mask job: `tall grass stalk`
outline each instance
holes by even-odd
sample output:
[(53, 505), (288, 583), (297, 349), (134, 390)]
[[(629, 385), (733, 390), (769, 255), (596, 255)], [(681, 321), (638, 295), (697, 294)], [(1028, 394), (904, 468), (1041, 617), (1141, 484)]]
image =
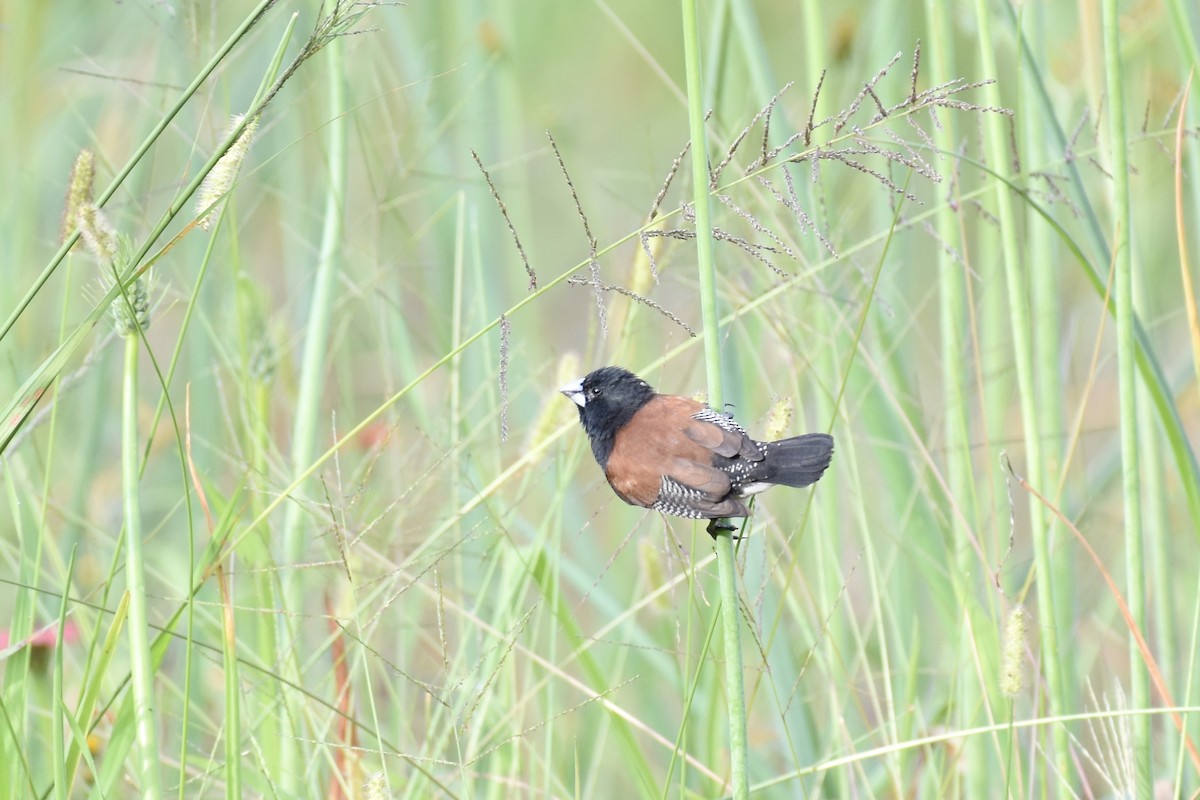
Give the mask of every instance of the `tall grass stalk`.
[(68, 615), (71, 582), (73, 577), (78, 546), (73, 546), (64, 579), (64, 588), (60, 603), (53, 661), (51, 720), (51, 769), (54, 782), (54, 795), (57, 800), (64, 800), (68, 797), (69, 789), (64, 742), (64, 728), (67, 716), (64, 701), (64, 663), (65, 655), (64, 644), (66, 623)]
[[(154, 669), (152, 665), (149, 642), (151, 625), (148, 616), (140, 493), (140, 450), (138, 444), (138, 373), (141, 339), (135, 332), (124, 336), (124, 352), (122, 394), (122, 471), (127, 585), (130, 597), (129, 616), (129, 637), (132, 687), (138, 752), (138, 774), (142, 796), (147, 800), (158, 800), (163, 796), (159, 766), (158, 726), (154, 693)], [(126, 302), (127, 298), (123, 297), (118, 302)]]
[[(1033, 486), (1044, 486), (1041, 425), (1032, 363), (1033, 351), (1028, 293), (1029, 288), (1024, 252), (1018, 237), (1019, 218), (1014, 207), (1013, 195), (1003, 182), (997, 182), (995, 194), (999, 219), (1000, 239), (1009, 313), (1008, 335), (1012, 341), (1028, 477)], [(1037, 577), (1038, 625), (1042, 637), (1040, 653), (1045, 672), (1048, 710), (1051, 715), (1062, 715), (1069, 706), (1064, 689), (1063, 670), (1069, 668), (1059, 647), (1056, 620), (1058, 616), (1057, 595), (1054, 579), (1057, 572), (1052, 558), (1044, 509), (1037, 502), (1029, 502), (1030, 526)], [(986, 153), (992, 169), (1003, 176), (1012, 174), (1012, 156), (1009, 152), (1009, 118), (991, 113), (987, 120)], [(980, 61), (983, 72), (989, 75), (1001, 74), (995, 52), (990, 12), (986, 2), (977, 0), (976, 7), (979, 30)], [(1071, 774), (1067, 729), (1056, 727), (1053, 731), (1051, 753), (1060, 775), (1065, 778)], [(992, 83), (987, 89), (989, 101), (997, 109), (1003, 105), (998, 86)]]
[[(1064, 381), (1058, 355), (1061, 337), (1061, 272), (1049, 266), (1057, 263), (1062, 247), (1054, 229), (1026, 208), (1026, 227), (1027, 257), (1032, 320), (1034, 382), (1041, 438), (1045, 446), (1041, 457), (1048, 490), (1052, 482), (1061, 488), (1066, 469), (1062, 459), (1066, 413), (1062, 389)], [(1077, 615), (1074, 592), (1073, 560), (1060, 555), (1051, 562), (1056, 615), (1053, 623), (1056, 631), (1065, 635), (1074, 628)], [(1054, 124), (1043, 115), (1026, 111), (1019, 121), (1021, 152), (1028, 172), (1050, 162), (1048, 148)], [(1033, 52), (1045, 53), (1053, 30), (1048, 28), (1046, 8), (1027, 5), (1019, 14), (1019, 26), (1036, 43)], [(1027, 51), (1021, 51), (1022, 96), (1033, 97), (1042, 81), (1043, 64)], [(1061, 679), (1064, 698), (1078, 697), (1076, 672), (1065, 652)], [(1052, 514), (1047, 521), (1046, 539), (1052, 554), (1060, 550), (1063, 530), (1056, 518)]]
[[(719, 411), (723, 406), (720, 353), (720, 330), (718, 324), (715, 256), (713, 247), (707, 148), (701, 78), (701, 55), (699, 51), (699, 24), (695, 0), (682, 0), (683, 31), (688, 97), (688, 111), (691, 152), (692, 195), (694, 205), (700, 301), (709, 405)], [(746, 800), (749, 796), (747, 718), (740, 633), (740, 605), (736, 583), (736, 559), (731, 530), (719, 530), (714, 533), (714, 544), (717, 554), (725, 662), (724, 666), (730, 749), (730, 776), (735, 800)]]
[[(26, 781), (31, 791), (34, 784), (27, 757), (21, 745), (30, 735), (31, 696), (30, 647), (21, 649), (6, 660), (3, 681), (3, 700), (0, 704), (9, 735), (3, 738), (0, 754), (4, 764), (14, 766), (6, 777), (7, 786), (3, 787), (10, 797), (19, 797), (23, 789), (22, 780)], [(36, 606), (36, 589), (41, 566), (43, 537), (30, 525), (22, 503), (15, 471), (9, 463), (3, 475), (13, 528), (19, 547), (17, 574), (18, 588), (13, 601), (9, 627), (10, 640), (19, 641), (30, 636), (34, 630)]]
[[(1165, 433), (1176, 467), (1183, 477), (1181, 482), (1189, 512), (1196, 529), (1200, 531), (1200, 463), (1186, 433), (1181, 415), (1165, 372), (1144, 325), (1135, 310), (1132, 317), (1136, 363)], [(1113, 249), (1107, 238), (1091, 193), (1087, 189), (1077, 158), (1066, 158), (1064, 166), (1070, 181), (1070, 198), (1079, 208), (1094, 254), (1094, 264), (1055, 215), (1027, 192), (1010, 183), (1010, 188), (1020, 193), (1032, 210), (1054, 229), (1065, 247), (1071, 252), (1082, 272), (1098, 296), (1104, 298), (1107, 311), (1115, 318), (1116, 304), (1105, 277), (1113, 260)], [(1064, 153), (1070, 153), (1073, 146), (1068, 132), (1056, 117), (1057, 105), (1039, 70), (1030, 70), (1025, 73), (1031, 81), (1054, 147)], [(1023, 33), (1017, 28), (1018, 18), (1013, 7), (1009, 4), (1006, 8), (1022, 50), (1032, 61), (1036, 57)], [(1194, 38), (1186, 31), (1177, 31), (1188, 53), (1195, 50)], [(1194, 196), (1200, 196), (1200, 183), (1192, 181)], [(1097, 269), (1096, 264), (1103, 264), (1103, 271)]]
[[(962, 368), (969, 355), (967, 334), (970, 317), (965, 267), (951, 253), (965, 253), (960, 216), (954, 210), (958, 203), (944, 203), (937, 209), (936, 224), (938, 236), (946, 246), (938, 249), (937, 262), (942, 393), (945, 411), (946, 473), (953, 501), (962, 508), (964, 517), (978, 531), (978, 513), (974, 475), (972, 467), (970, 427), (966, 383), (970, 373)], [(987, 691), (971, 678), (970, 664), (975, 647), (969, 632), (987, 630), (971, 577), (980, 571), (970, 541), (971, 530), (957, 529), (952, 537), (950, 577), (958, 604), (958, 646), (955, 719), (962, 728), (973, 724)], [(931, 40), (940, 44), (925, 50), (929, 79), (934, 86), (954, 78), (954, 38), (950, 35), (949, 8), (936, 0), (926, 0), (924, 6)], [(931, 133), (941, 154), (947, 194), (956, 200), (961, 196), (958, 172), (950, 162), (956, 146), (956, 118), (950, 115)], [(985, 749), (979, 745), (964, 750), (965, 767), (961, 772), (966, 797), (984, 797), (990, 788)]]
[[(306, 325), (306, 333), (291, 441), (292, 475), (304, 473), (311, 465), (318, 431), (323, 430), (321, 404), (327, 384), (329, 330), (337, 275), (340, 271), (347, 175), (346, 143), (349, 120), (347, 116), (343, 46), (339, 38), (328, 44), (326, 72), (329, 96), (328, 153), (328, 182), (325, 193), (324, 223)], [(280, 618), (282, 637), (278, 650), (293, 654), (287, 661), (289, 674), (298, 680), (301, 630), (299, 624), (305, 604), (305, 591), (300, 569), (311, 531), (305, 504), (293, 502), (286, 507), (281, 535), (282, 563), (291, 566), (280, 575), (283, 614)], [(286, 794), (297, 794), (302, 771), (296, 746), (284, 746), (279, 779)], [(303, 716), (295, 703), (289, 702), (294, 711), (293, 718), (299, 720)]]
[[(1126, 134), (1124, 87), (1127, 79), (1122, 66), (1120, 21), (1116, 0), (1105, 0), (1102, 4), (1102, 23), (1111, 159), (1113, 220), (1114, 298), (1116, 309), (1117, 365), (1119, 392), (1119, 414), (1124, 517), (1124, 534), (1127, 599), (1134, 626), (1146, 633), (1145, 566), (1139, 468), (1139, 446), (1135, 358), (1133, 264), (1130, 244), (1131, 226), (1128, 150), (1130, 144)], [(1137, 797), (1151, 797), (1151, 730), (1149, 717), (1140, 716), (1132, 719), (1134, 772)], [(1130, 676), (1129, 702), (1133, 710), (1150, 708), (1149, 676), (1135, 639), (1129, 636)]]
[[(89, 657), (88, 668), (83, 671), (86, 678), (83, 693), (76, 706), (74, 716), (66, 715), (69, 722), (76, 721), (73, 731), (92, 720), (100, 698), (103, 682), (113, 657), (119, 646), (121, 635), (127, 616), (130, 597), (126, 590), (121, 596), (113, 613), (111, 622), (101, 645), (98, 636), (94, 642), (100, 646), (94, 661)], [(68, 781), (73, 781), (81, 759), (85, 760), (91, 770), (96, 774), (87, 741), (87, 734), (74, 736), (66, 755), (66, 773)]]

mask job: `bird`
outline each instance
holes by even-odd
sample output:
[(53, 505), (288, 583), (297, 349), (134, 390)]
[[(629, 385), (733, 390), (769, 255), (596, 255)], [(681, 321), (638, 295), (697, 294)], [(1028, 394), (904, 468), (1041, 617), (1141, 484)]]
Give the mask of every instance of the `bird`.
[(604, 366), (558, 390), (575, 403), (594, 456), (615, 493), (627, 503), (684, 518), (712, 520), (717, 528), (731, 529), (730, 525), (715, 521), (748, 516), (747, 498), (774, 485), (804, 487), (819, 480), (831, 462), (834, 438), (820, 432), (769, 442), (755, 441), (732, 417), (686, 397), (656, 393), (648, 383), (622, 367)]

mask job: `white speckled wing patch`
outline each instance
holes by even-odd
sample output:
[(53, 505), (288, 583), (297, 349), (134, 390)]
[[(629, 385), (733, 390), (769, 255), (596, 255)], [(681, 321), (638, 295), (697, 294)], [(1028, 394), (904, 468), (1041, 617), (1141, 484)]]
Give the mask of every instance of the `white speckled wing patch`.
[[(763, 489), (769, 484), (759, 486), (750, 482), (750, 474), (761, 466), (758, 462), (734, 459), (720, 468), (731, 477), (733, 493), (740, 495), (754, 493)], [(745, 430), (730, 416), (707, 407), (692, 415), (694, 419), (711, 423), (725, 430), (737, 433), (750, 438)], [(765, 458), (767, 451), (768, 443), (757, 442), (750, 439)], [(750, 486), (755, 487), (747, 491)]]
[(705, 517), (698, 505), (706, 501), (704, 493), (698, 490), (684, 485), (667, 476), (663, 476), (658, 496), (652, 508), (667, 514), (692, 519), (700, 519)]
[(714, 424), (723, 429), (741, 434), (746, 435), (745, 429), (738, 424), (730, 415), (720, 413), (710, 408), (707, 407), (692, 415), (694, 419)]

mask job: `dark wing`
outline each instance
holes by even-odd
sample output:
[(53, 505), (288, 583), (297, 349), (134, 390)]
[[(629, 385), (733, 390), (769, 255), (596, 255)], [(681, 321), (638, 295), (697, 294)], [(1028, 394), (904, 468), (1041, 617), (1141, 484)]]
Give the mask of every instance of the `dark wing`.
[(764, 458), (761, 450), (741, 426), (729, 416), (697, 403), (700, 408), (691, 415), (692, 421), (685, 429), (685, 434), (694, 441), (706, 447), (718, 455), (727, 458), (742, 458), (752, 461), (760, 461)]

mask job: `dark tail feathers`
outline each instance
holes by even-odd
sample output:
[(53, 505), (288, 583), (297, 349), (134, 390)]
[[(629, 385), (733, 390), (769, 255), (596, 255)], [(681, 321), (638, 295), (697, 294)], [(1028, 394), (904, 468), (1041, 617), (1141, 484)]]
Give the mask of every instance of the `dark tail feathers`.
[(762, 476), (755, 475), (754, 479), (774, 484), (801, 487), (814, 483), (820, 478), (830, 463), (833, 452), (833, 437), (823, 433), (812, 433), (765, 444), (766, 450)]

